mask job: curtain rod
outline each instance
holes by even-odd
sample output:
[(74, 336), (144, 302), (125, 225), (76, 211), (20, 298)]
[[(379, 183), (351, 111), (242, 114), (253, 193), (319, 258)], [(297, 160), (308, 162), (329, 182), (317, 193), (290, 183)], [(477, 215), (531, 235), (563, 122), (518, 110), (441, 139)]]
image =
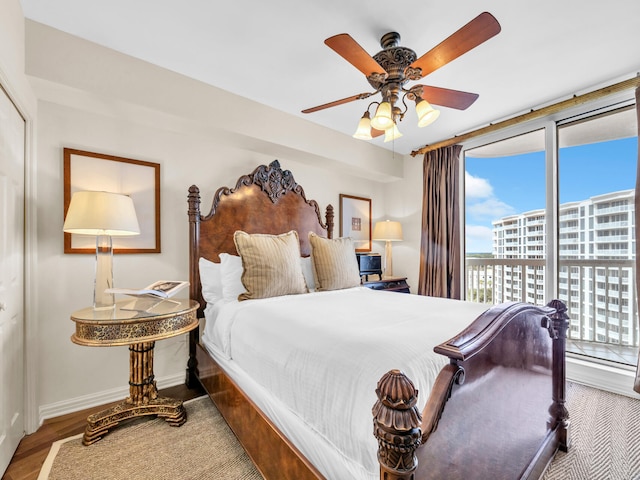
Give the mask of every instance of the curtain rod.
[(524, 114), (459, 135), (430, 145), (426, 145), (418, 149), (411, 152), (411, 156), (422, 154), (435, 150), (439, 148), (449, 146), (479, 136), (521, 123), (553, 114), (568, 108), (578, 106), (593, 100), (597, 99), (632, 88), (640, 86), (640, 75), (630, 79), (581, 95), (541, 108), (537, 110), (533, 110)]

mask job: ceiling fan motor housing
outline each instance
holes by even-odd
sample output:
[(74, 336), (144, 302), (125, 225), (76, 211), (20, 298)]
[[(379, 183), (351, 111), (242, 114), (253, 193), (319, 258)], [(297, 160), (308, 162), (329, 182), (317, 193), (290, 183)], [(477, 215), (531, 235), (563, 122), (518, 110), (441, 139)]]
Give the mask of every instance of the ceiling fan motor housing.
[(407, 67), (417, 60), (417, 54), (412, 49), (398, 46), (400, 39), (400, 35), (396, 32), (388, 32), (381, 38), (380, 43), (383, 49), (372, 57), (382, 67), (387, 74), (386, 79), (382, 79), (380, 75), (370, 75), (368, 79), (373, 88), (379, 89), (386, 83), (397, 83), (401, 88), (410, 78), (406, 74)]

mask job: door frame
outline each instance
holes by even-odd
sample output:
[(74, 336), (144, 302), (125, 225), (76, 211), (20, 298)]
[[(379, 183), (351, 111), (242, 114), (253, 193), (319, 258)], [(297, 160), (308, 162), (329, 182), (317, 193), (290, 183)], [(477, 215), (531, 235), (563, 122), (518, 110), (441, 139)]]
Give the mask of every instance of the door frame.
[[(35, 432), (40, 425), (37, 400), (37, 367), (38, 363), (37, 332), (38, 304), (37, 279), (37, 190), (35, 142), (36, 135), (36, 123), (34, 119), (37, 107), (37, 101), (34, 94), (32, 99), (24, 98), (13, 85), (7, 74), (0, 65), (0, 85), (25, 121), (24, 170), (24, 247), (23, 270), (23, 353), (23, 368), (24, 428), (26, 435)], [(27, 94), (31, 93), (30, 89)]]

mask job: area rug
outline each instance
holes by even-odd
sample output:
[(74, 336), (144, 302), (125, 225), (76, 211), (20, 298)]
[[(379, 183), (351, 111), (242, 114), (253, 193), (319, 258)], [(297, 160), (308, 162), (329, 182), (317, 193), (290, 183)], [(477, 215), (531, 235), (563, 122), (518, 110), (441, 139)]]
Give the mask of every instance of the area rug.
[(571, 424), (571, 446), (568, 453), (558, 452), (542, 480), (640, 480), (640, 401), (627, 397), (569, 382), (567, 392), (567, 406), (569, 411)]
[(199, 480), (219, 479), (232, 480), (264, 480), (207, 396), (185, 402), (188, 421), (180, 427), (171, 427), (162, 419), (141, 418), (120, 426), (94, 444), (87, 446), (82, 445), (82, 434), (54, 443), (37, 480), (148, 480), (174, 480), (178, 479)]
[[(207, 396), (185, 403), (188, 415), (188, 422), (179, 428), (171, 427), (160, 419), (141, 419), (116, 429), (94, 445), (86, 447), (81, 443), (81, 435), (57, 442), (53, 445), (38, 480), (119, 480), (123, 479), (192, 480), (222, 479), (229, 480), (263, 480), (216, 409)], [(640, 401), (573, 383), (568, 383), (567, 404), (571, 419), (572, 444), (568, 453), (558, 452), (542, 480), (640, 480)]]

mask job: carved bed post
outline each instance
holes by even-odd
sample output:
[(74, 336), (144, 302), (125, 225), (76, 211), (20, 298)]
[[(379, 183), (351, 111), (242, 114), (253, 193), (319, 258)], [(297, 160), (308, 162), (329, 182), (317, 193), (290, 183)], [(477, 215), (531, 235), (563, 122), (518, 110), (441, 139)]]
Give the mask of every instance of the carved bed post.
[(380, 379), (376, 391), (378, 398), (372, 410), (374, 427), (374, 434), (378, 441), (378, 458), (380, 465), (380, 480), (415, 480), (415, 472), (417, 465), (417, 460), (415, 452), (421, 442), (421, 415), (416, 406), (418, 392), (412, 382), (400, 370), (391, 370)]
[[(198, 243), (200, 224), (200, 207), (201, 199), (198, 187), (193, 185), (189, 188), (188, 199), (189, 235), (190, 248), (189, 246), (190, 257), (189, 259), (190, 265), (189, 269), (190, 275), (189, 282), (190, 298), (195, 299), (199, 298), (198, 287), (200, 284), (198, 264), (199, 258)], [(187, 365), (185, 382), (188, 388), (195, 388), (198, 384), (198, 372), (196, 354), (196, 346), (199, 340), (199, 326), (189, 332), (189, 357)], [(199, 311), (204, 307), (201, 305)]]
[(566, 378), (565, 361), (567, 330), (569, 325), (569, 318), (566, 305), (561, 300), (553, 300), (547, 305), (556, 310), (550, 317), (551, 323), (548, 327), (553, 341), (552, 359), (553, 367), (553, 374), (552, 378), (553, 388), (552, 396), (553, 402), (550, 412), (554, 423), (558, 430), (559, 448), (566, 452), (570, 445), (570, 427), (569, 414), (565, 405), (566, 399)]
[(334, 210), (333, 206), (330, 204), (326, 206), (325, 219), (327, 227), (327, 238), (331, 239), (333, 238), (334, 220)]

